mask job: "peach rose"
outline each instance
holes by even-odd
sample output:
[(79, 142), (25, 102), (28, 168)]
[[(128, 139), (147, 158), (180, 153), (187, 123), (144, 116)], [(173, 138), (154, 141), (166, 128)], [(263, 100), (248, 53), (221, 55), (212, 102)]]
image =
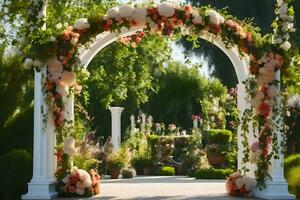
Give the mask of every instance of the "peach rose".
[(75, 84), (76, 77), (75, 73), (71, 72), (68, 72), (66, 71), (62, 73), (61, 78), (61, 82), (67, 86), (71, 86), (71, 85)]

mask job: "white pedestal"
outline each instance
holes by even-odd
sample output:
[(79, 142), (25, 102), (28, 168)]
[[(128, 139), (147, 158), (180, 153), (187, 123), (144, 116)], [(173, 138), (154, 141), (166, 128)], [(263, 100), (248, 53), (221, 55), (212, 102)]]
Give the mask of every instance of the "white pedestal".
[(111, 127), (112, 129), (112, 138), (113, 150), (116, 151), (120, 148), (121, 144), (121, 114), (124, 109), (125, 108), (119, 107), (112, 107), (108, 108), (110, 109), (112, 117)]
[(30, 183), (28, 183), (28, 193), (24, 195), (22, 195), (22, 199), (25, 200), (48, 200), (53, 199), (57, 197), (57, 192), (55, 191), (55, 187), (57, 182), (55, 180), (51, 181), (47, 180), (37, 180), (32, 179)]
[(253, 195), (258, 198), (272, 200), (286, 200), (295, 199), (295, 196), (291, 194), (289, 194), (288, 190), (288, 186), (285, 180), (281, 181), (271, 181), (266, 183), (266, 189), (260, 191), (259, 189), (254, 190), (254, 191)]

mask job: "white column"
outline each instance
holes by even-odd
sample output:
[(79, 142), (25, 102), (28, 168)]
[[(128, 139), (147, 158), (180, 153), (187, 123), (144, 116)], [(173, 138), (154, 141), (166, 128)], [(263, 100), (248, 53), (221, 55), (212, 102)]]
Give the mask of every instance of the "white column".
[[(45, 97), (42, 90), (43, 85), (44, 81), (44, 77), (46, 77), (46, 67), (40, 72), (35, 71), (35, 79), (34, 102), (34, 136), (33, 159), (33, 176), (31, 180), (28, 184), (28, 194), (22, 195), (22, 199), (50, 199), (54, 198), (58, 195), (55, 190), (56, 179), (54, 175), (56, 168), (55, 148), (56, 142), (56, 137), (54, 132), (55, 128), (52, 117), (52, 114), (48, 112), (47, 106), (45, 101)], [(47, 117), (45, 125), (43, 122), (44, 117)]]
[(119, 149), (121, 144), (121, 114), (124, 109), (125, 108), (119, 107), (112, 107), (108, 108), (110, 109), (112, 117), (111, 130), (112, 128), (112, 138), (113, 150), (115, 151)]
[(132, 115), (130, 116), (131, 126), (131, 135), (133, 135), (135, 130), (135, 119), (134, 115)]
[(197, 116), (194, 120), (193, 118), (193, 127), (194, 129), (198, 129), (198, 118)]
[[(258, 189), (254, 191), (254, 196), (264, 199), (276, 199), (280, 200), (289, 199), (295, 199), (295, 195), (289, 194), (288, 189), (288, 185), (284, 177), (284, 171), (283, 167), (284, 161), (284, 156), (281, 152), (281, 148), (283, 148), (282, 146), (278, 145), (279, 149), (279, 159), (272, 159), (271, 162), (272, 163), (269, 169), (269, 172), (272, 178), (272, 180), (268, 181), (266, 184), (266, 189), (262, 190), (263, 191), (258, 190)], [(278, 120), (280, 125), (274, 128), (278, 139), (278, 143), (280, 144), (283, 140), (282, 135), (282, 127), (284, 124), (283, 119), (281, 114), (277, 115), (276, 114), (275, 121), (278, 122)], [(277, 106), (281, 107), (281, 99), (279, 95), (276, 99), (277, 105)], [(278, 72), (277, 75), (277, 80), (280, 80), (280, 72)], [(281, 111), (283, 109), (277, 109)]]
[(146, 125), (146, 116), (143, 112), (141, 116), (142, 119), (141, 130), (144, 130)]

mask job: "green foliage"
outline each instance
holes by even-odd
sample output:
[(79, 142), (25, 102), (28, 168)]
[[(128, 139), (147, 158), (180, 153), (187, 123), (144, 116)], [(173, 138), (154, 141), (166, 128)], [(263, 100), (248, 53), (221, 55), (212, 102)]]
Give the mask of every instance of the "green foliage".
[(92, 169), (98, 169), (99, 165), (99, 161), (95, 159), (87, 159), (80, 155), (77, 155), (73, 157), (72, 158), (74, 162), (74, 166), (78, 167), (79, 169), (83, 169), (87, 171), (90, 171)]
[(229, 168), (225, 169), (220, 169), (208, 168), (206, 169), (200, 169), (195, 172), (195, 178), (198, 179), (224, 179), (230, 175), (230, 174), (234, 172), (234, 170)]
[(289, 188), (290, 192), (296, 195), (297, 195), (297, 200), (300, 196), (300, 165), (296, 167), (295, 167), (288, 171), (287, 176), (287, 181), (289, 185)]
[(134, 178), (132, 177), (136, 176), (136, 172), (135, 169), (129, 168), (127, 169), (122, 169), (122, 172), (121, 173), (123, 178)]
[(27, 183), (29, 182), (32, 175), (32, 155), (25, 150), (19, 149), (15, 149), (6, 153), (0, 157), (0, 175), (2, 180), (0, 183), (0, 198), (4, 200), (16, 200), (20, 199), (21, 195), (27, 192)]
[(296, 167), (300, 166), (300, 154), (293, 154), (295, 155), (291, 155), (287, 157), (284, 161), (284, 169), (285, 175), (287, 178), (287, 175), (291, 169)]
[(164, 176), (171, 176), (175, 175), (175, 168), (173, 167), (168, 166), (164, 166), (160, 168), (160, 169), (157, 173), (157, 175)]
[(137, 174), (142, 175), (143, 175), (143, 169), (146, 168), (151, 167), (153, 166), (153, 162), (151, 158), (147, 157), (148, 156), (138, 155), (140, 156), (133, 157), (131, 161), (131, 165), (134, 167), (137, 172)]
[(107, 165), (110, 170), (113, 169), (120, 169), (120, 170), (128, 164), (130, 158), (129, 157), (129, 153), (127, 147), (123, 146), (116, 152), (112, 152), (109, 156), (108, 154)]
[(227, 145), (230, 141), (231, 143), (232, 137), (232, 132), (228, 130), (224, 129), (212, 129), (207, 131), (207, 140), (208, 144), (214, 144)]

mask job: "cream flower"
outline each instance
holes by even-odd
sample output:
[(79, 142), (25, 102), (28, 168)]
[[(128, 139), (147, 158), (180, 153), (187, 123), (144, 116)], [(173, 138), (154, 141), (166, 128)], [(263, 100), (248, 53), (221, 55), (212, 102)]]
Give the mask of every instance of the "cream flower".
[(74, 166), (71, 168), (71, 176), (77, 175), (76, 174), (78, 171), (78, 167)]
[(194, 23), (192, 24), (202, 24), (203, 22), (203, 20), (201, 16), (197, 15), (196, 14), (193, 18), (192, 22)]
[(48, 69), (49, 73), (53, 74), (58, 72), (62, 72), (63, 70), (63, 66), (62, 64), (57, 58), (53, 57), (54, 58), (50, 58), (47, 62)]
[(61, 29), (63, 27), (62, 23), (57, 23), (59, 24), (56, 24), (55, 28), (56, 26), (56, 29)]
[(73, 156), (77, 154), (77, 149), (75, 147), (75, 139), (70, 137), (68, 137), (64, 139), (63, 152), (68, 155), (71, 156)]
[(90, 175), (87, 171), (80, 169), (78, 170), (79, 174), (80, 180), (83, 181), (83, 182), (86, 187), (90, 187), (92, 184), (91, 176)]
[(70, 175), (67, 175), (66, 177), (62, 179), (62, 182), (65, 183), (65, 184), (69, 182), (69, 179)]
[(290, 42), (286, 41), (280, 45), (280, 49), (281, 48), (286, 51), (288, 51), (291, 47), (291, 46)]
[(68, 96), (69, 92), (69, 87), (63, 84), (59, 81), (59, 82), (56, 83), (56, 92), (57, 92), (63, 97), (64, 97)]
[(78, 19), (75, 23), (74, 26), (75, 29), (80, 30), (88, 29), (90, 27), (90, 23), (89, 25), (87, 18), (82, 18)]
[(237, 189), (241, 189), (244, 185), (243, 179), (242, 178), (238, 178), (235, 180), (235, 184), (237, 188)]
[(76, 194), (78, 195), (82, 195), (80, 196), (84, 195), (85, 190), (84, 189), (76, 188)]
[(300, 95), (295, 95), (293, 96), (292, 96), (288, 99), (287, 104), (288, 107), (291, 108), (298, 108), (300, 111)]
[(173, 5), (167, 2), (164, 2), (158, 5), (158, 11), (160, 15), (166, 17), (170, 17), (174, 15), (175, 14), (175, 10)]
[(206, 15), (210, 17), (210, 21), (212, 24), (219, 25), (223, 23), (224, 23), (225, 20), (223, 16), (220, 15), (217, 11), (213, 10), (208, 10), (207, 12), (206, 10)]
[(107, 13), (108, 18), (116, 18), (119, 14), (119, 8), (118, 7), (114, 7), (114, 8), (109, 9)]
[(30, 58), (26, 58), (23, 65), (23, 68), (27, 70), (31, 69), (31, 68), (33, 65), (34, 61)]
[(53, 82), (57, 82), (61, 76), (62, 72), (55, 72), (53, 73), (49, 73), (48, 75), (48, 79)]
[(268, 96), (272, 98), (277, 96), (279, 94), (279, 90), (277, 86), (273, 85), (271, 85), (270, 87), (269, 85), (267, 92)]
[(263, 92), (259, 91), (258, 91), (253, 99), (251, 99), (250, 104), (254, 107), (256, 107), (261, 104), (262, 101), (265, 96)]
[(62, 73), (61, 78), (61, 82), (67, 86), (70, 86), (74, 84), (76, 80), (76, 76), (75, 73), (66, 71)]
[(134, 10), (134, 12), (132, 16), (132, 20), (133, 18), (136, 22), (140, 23), (144, 23), (146, 22), (147, 14), (147, 10), (144, 8), (140, 7), (136, 7)]
[(246, 191), (247, 191), (251, 192), (252, 190), (256, 185), (256, 180), (248, 176), (243, 176), (243, 178), (242, 178), (245, 185), (245, 187)]
[(237, 178), (241, 176), (240, 172), (235, 172), (231, 174), (230, 173), (230, 178), (234, 178), (233, 179)]
[(119, 8), (119, 15), (123, 18), (128, 18), (132, 16), (134, 11), (134, 7), (132, 5), (128, 4), (123, 4), (125, 5), (121, 5)]

